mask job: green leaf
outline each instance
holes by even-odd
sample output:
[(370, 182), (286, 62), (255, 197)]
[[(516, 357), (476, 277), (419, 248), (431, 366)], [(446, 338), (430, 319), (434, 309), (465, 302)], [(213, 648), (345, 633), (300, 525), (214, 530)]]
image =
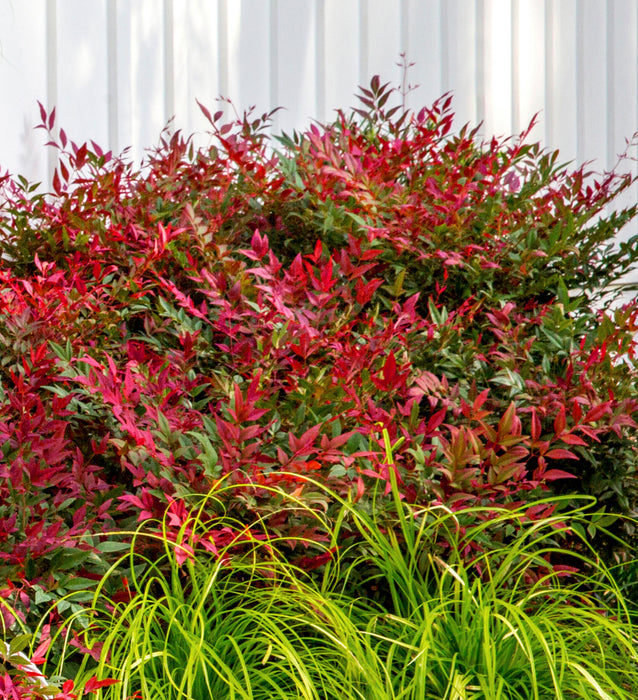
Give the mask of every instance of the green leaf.
[(55, 597), (45, 591), (39, 586), (34, 587), (35, 592), (34, 601), (37, 606), (43, 603), (47, 603), (54, 599)]
[(334, 464), (330, 470), (329, 474), (329, 478), (341, 478), (346, 476), (347, 471), (344, 465), (340, 464)]
[(159, 429), (161, 434), (166, 438), (170, 438), (172, 434), (171, 427), (165, 415), (158, 409), (157, 412), (157, 417)]
[(71, 344), (70, 339), (67, 339), (65, 347), (60, 346), (52, 341), (49, 341), (49, 345), (58, 358), (66, 362), (70, 362), (73, 356), (73, 352)]
[(23, 651), (30, 643), (33, 635), (27, 634), (19, 634), (10, 641), (9, 646), (9, 655), (17, 654)]
[(99, 551), (103, 553), (116, 552), (130, 549), (130, 544), (125, 542), (120, 542), (111, 540), (107, 540), (97, 544), (95, 548)]
[(200, 455), (200, 461), (204, 469), (205, 474), (211, 478), (216, 479), (221, 475), (221, 466), (218, 462), (218, 454), (207, 435), (193, 431), (188, 431), (187, 434), (195, 438), (200, 444), (204, 451)]
[(557, 295), (558, 299), (563, 306), (566, 311), (568, 311), (570, 306), (570, 302), (569, 295), (567, 288), (562, 277), (559, 277), (558, 282), (557, 291)]

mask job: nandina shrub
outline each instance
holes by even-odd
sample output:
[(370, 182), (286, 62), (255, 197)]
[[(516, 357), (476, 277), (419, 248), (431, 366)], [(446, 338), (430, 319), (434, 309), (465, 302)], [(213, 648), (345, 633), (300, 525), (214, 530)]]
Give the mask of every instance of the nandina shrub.
[[(26, 617), (38, 609), (36, 600), (65, 590), (75, 570), (89, 582), (108, 566), (109, 550), (100, 544), (101, 533), (132, 529), (136, 521), (167, 521), (169, 540), (189, 526), (188, 493), (207, 493), (222, 479), (237, 488), (226, 505), (241, 523), (264, 517), (274, 535), (313, 539), (313, 523), (271, 501), (268, 488), (275, 485), (329, 513), (332, 504), (306, 484), (307, 475), (372, 509), (395, 477), (402, 499), (415, 505), (441, 503), (454, 509), (470, 505), (521, 505), (550, 490), (596, 495), (602, 508), (631, 515), (636, 511), (636, 300), (612, 309), (607, 289), (636, 264), (638, 237), (617, 245), (614, 238), (637, 209), (605, 214), (615, 197), (632, 184), (629, 176), (571, 170), (526, 137), (480, 142), (475, 130), (454, 132), (449, 98), (417, 113), (386, 107), (391, 92), (375, 78), (362, 95), (363, 109), (274, 142), (266, 137), (267, 115), (226, 124), (203, 108), (211, 126), (211, 146), (199, 149), (179, 132), (166, 134), (140, 167), (93, 144), (74, 144), (42, 108), (42, 125), (60, 156), (51, 193), (44, 194), (21, 178), (2, 177), (0, 292), (0, 538), (1, 574), (10, 584), (3, 593)], [(208, 533), (196, 544), (215, 552), (239, 535), (215, 524), (219, 513), (210, 508)], [(529, 519), (548, 514), (530, 507)]]

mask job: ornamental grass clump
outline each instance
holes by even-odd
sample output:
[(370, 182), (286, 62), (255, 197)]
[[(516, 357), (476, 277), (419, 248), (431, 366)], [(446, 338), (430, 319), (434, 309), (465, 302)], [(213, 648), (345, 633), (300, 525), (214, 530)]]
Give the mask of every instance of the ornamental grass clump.
[[(308, 513), (326, 539), (325, 549), (333, 554), (312, 574), (289, 563), (290, 542), (273, 540), (232, 543), (217, 555), (193, 552), (193, 536), (204, 524), (193, 522), (188, 535), (174, 543), (163, 539), (164, 555), (151, 558), (139, 553), (144, 535), (141, 529), (126, 563), (133, 571), (129, 598), (113, 603), (98, 590), (91, 613), (94, 622), (82, 637), (88, 647), (100, 646), (99, 664), (90, 664), (77, 678), (90, 675), (120, 681), (103, 690), (103, 698), (275, 698), (390, 700), (506, 698), (510, 699), (633, 698), (638, 688), (638, 655), (630, 615), (609, 571), (593, 557), (586, 539), (579, 554), (560, 545), (575, 528), (588, 522), (588, 506), (530, 522), (525, 508), (491, 511), (487, 521), (483, 509), (465, 508), (455, 513), (441, 507), (417, 509), (401, 503), (398, 511), (375, 515), (335, 494), (326, 495), (340, 507), (334, 522), (315, 510)], [(476, 543), (493, 541), (489, 534), (510, 526), (517, 532), (512, 541), (477, 552)], [(281, 494), (286, 508), (303, 509), (302, 503)], [(251, 524), (253, 533), (265, 529), (264, 521)], [(572, 566), (552, 564), (568, 556)], [(296, 542), (312, 549), (314, 542)], [(183, 561), (180, 548), (190, 553)]]
[[(373, 587), (383, 600), (382, 611), (367, 618), (363, 643), (386, 682), (385, 698), (502, 698), (526, 700), (533, 698), (630, 698), (638, 686), (635, 645), (636, 630), (629, 610), (613, 578), (583, 541), (583, 552), (576, 554), (560, 544), (576, 524), (588, 521), (577, 511), (529, 522), (524, 510), (491, 511), (487, 523), (479, 509), (404, 511), (393, 521), (380, 523), (366, 514), (357, 520), (363, 538), (373, 554), (367, 565), (373, 564), (364, 587)], [(496, 533), (503, 527), (516, 529), (516, 539), (468, 557), (478, 542), (490, 541), (492, 527)], [(346, 577), (364, 565), (362, 556), (345, 573)]]
[[(201, 107), (211, 127), (207, 146), (167, 130), (140, 166), (93, 143), (75, 144), (55, 123), (55, 113), (41, 109), (41, 125), (59, 158), (50, 193), (9, 173), (0, 176), (0, 607), (5, 643), (30, 634), (30, 652), (47, 643), (49, 659), (67, 680), (87, 662), (82, 636), (91, 623), (85, 615), (96, 589), (113, 598), (128, 596), (121, 576), (108, 575), (141, 526), (147, 563), (196, 522), (196, 537), (172, 553), (180, 566), (207, 555), (221, 566), (229, 543), (249, 549), (258, 535), (260, 551), (285, 540), (276, 572), (286, 586), (292, 572), (349, 570), (350, 590), (376, 605), (394, 605), (391, 589), (376, 586), (348, 547), (333, 562), (332, 532), (362, 539), (354, 514), (339, 520), (343, 501), (378, 520), (385, 513), (473, 512), (492, 524), (468, 550), (473, 558), (516, 540), (521, 525), (560, 516), (556, 503), (573, 512), (586, 496), (595, 502), (588, 520), (564, 532), (560, 566), (576, 567), (595, 591), (593, 562), (612, 568), (621, 589), (634, 598), (638, 391), (636, 350), (638, 303), (625, 280), (637, 270), (638, 236), (617, 237), (635, 218), (636, 206), (614, 212), (614, 199), (634, 183), (619, 170), (598, 175), (567, 165), (529, 140), (529, 131), (509, 139), (480, 140), (477, 130), (455, 130), (449, 97), (414, 113), (392, 105), (393, 91), (376, 78), (360, 93), (361, 107), (299, 133), (269, 137), (269, 115), (223, 123), (223, 115)], [(439, 575), (471, 601), (491, 600), (489, 569), (465, 585), (463, 567)], [(369, 649), (380, 678), (405, 646)], [(530, 654), (536, 635), (519, 645), (507, 637), (512, 654)], [(503, 509), (525, 513), (525, 521), (499, 519)], [(602, 663), (601, 689), (618, 682)], [(173, 576), (169, 558), (149, 576)], [(437, 556), (445, 565), (455, 548), (443, 542)], [(554, 570), (531, 558), (539, 580)], [(584, 534), (595, 550), (581, 560)], [(514, 585), (511, 600), (524, 600), (523, 589)], [(330, 527), (317, 524), (317, 511), (325, 512)], [(65, 628), (70, 613), (84, 623)], [(256, 522), (264, 525), (256, 535), (245, 528)], [(409, 633), (401, 624), (389, 638)]]

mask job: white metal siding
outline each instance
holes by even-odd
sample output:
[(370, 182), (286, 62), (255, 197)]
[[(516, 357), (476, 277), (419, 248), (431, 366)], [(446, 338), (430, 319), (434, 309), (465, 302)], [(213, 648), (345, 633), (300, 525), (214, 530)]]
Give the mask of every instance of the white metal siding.
[(205, 131), (206, 125), (194, 98), (213, 108), (218, 95), (230, 97), (240, 111), (254, 104), (259, 113), (283, 105), (275, 120), (275, 130), (305, 127), (311, 119), (329, 120), (334, 108), (353, 106), (357, 85), (367, 84), (374, 73), (397, 84), (402, 74), (396, 64), (402, 51), (414, 64), (408, 82), (419, 85), (407, 98), (411, 107), (426, 105), (452, 89), (458, 124), (484, 121), (484, 133), (503, 135), (521, 131), (537, 111), (541, 115), (533, 137), (551, 148), (560, 148), (562, 160), (593, 160), (597, 170), (612, 167), (626, 142), (638, 128), (638, 0), (0, 0), (0, 169), (23, 173), (31, 179), (46, 179), (50, 167), (41, 132), (32, 130), (38, 119), (37, 100), (57, 109), (59, 123), (76, 142), (91, 139), (118, 151), (127, 146), (138, 158), (174, 114), (176, 126), (187, 132)]

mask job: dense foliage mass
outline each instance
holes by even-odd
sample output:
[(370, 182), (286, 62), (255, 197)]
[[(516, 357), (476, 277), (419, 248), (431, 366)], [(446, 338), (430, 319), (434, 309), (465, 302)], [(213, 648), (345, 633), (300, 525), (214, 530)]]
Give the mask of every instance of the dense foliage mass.
[[(44, 643), (69, 612), (82, 615), (93, 588), (128, 544), (125, 534), (142, 523), (177, 547), (178, 564), (189, 562), (198, 550), (220, 558), (230, 545), (280, 538), (287, 561), (309, 572), (326, 566), (339, 548), (308, 513), (337, 514), (336, 498), (350, 499), (364, 512), (443, 506), (458, 513), (472, 507), (479, 521), (500, 507), (523, 510), (521, 522), (550, 517), (560, 501), (537, 499), (558, 493), (596, 497), (595, 513), (587, 525), (575, 525), (573, 553), (586, 527), (608, 563), (627, 554), (614, 537), (632, 538), (631, 519), (615, 520), (607, 512), (637, 515), (637, 302), (612, 304), (610, 291), (638, 261), (638, 236), (618, 245), (617, 234), (637, 209), (610, 213), (610, 204), (633, 180), (615, 173), (594, 176), (559, 164), (558, 156), (520, 138), (479, 143), (476, 130), (453, 131), (449, 98), (417, 113), (387, 107), (391, 92), (376, 79), (361, 93), (362, 109), (296, 135), (268, 138), (268, 116), (228, 123), (202, 108), (211, 125), (211, 142), (201, 149), (179, 133), (167, 132), (141, 168), (92, 144), (76, 145), (42, 108), (42, 125), (60, 155), (51, 193), (44, 194), (20, 177), (1, 177), (0, 351), (0, 591), (4, 629), (13, 636), (21, 625), (29, 632), (44, 614), (38, 640)], [(511, 521), (498, 520), (465, 550), (475, 554), (517, 536)], [(348, 542), (361, 537), (349, 514), (339, 526)], [(106, 588), (123, 601), (130, 593), (112, 576)], [(546, 553), (543, 562), (568, 568), (576, 560)], [(193, 494), (207, 495), (223, 485), (224, 499), (192, 500)], [(164, 548), (149, 539), (142, 549), (147, 557)], [(281, 507), (288, 494), (300, 507)], [(76, 632), (69, 643), (84, 648)]]

